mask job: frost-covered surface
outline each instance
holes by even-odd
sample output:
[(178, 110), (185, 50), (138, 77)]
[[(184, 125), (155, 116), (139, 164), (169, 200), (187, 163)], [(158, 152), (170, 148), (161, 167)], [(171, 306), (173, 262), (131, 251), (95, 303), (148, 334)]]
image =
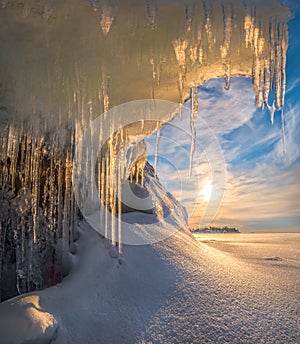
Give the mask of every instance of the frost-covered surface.
[[(156, 339), (152, 342), (170, 343), (299, 343), (300, 335), (298, 324), (299, 304), (299, 271), (300, 267), (299, 234), (283, 234), (279, 237), (266, 234), (260, 234), (260, 238), (252, 241), (250, 234), (247, 242), (233, 242), (230, 250), (219, 244), (211, 242), (199, 243), (200, 247), (194, 248), (190, 242), (183, 244), (183, 237), (177, 236), (168, 248), (168, 258), (179, 263), (182, 269), (179, 273), (178, 286), (175, 292), (152, 321), (144, 337), (144, 341)], [(266, 261), (264, 257), (272, 257), (276, 254), (280, 254), (282, 262)], [(172, 246), (180, 246), (181, 257), (175, 256)], [(211, 235), (205, 235), (206, 240), (210, 239)], [(213, 241), (217, 238), (223, 235), (215, 235)], [(232, 237), (232, 233), (226, 236)]]
[[(231, 343), (299, 343), (298, 313), (299, 299), (296, 276), (299, 271), (299, 253), (297, 249), (299, 234), (292, 236), (282, 235), (282, 241), (275, 239), (262, 240), (268, 235), (261, 234), (262, 244), (256, 243), (264, 253), (263, 257), (274, 257), (274, 249), (283, 261), (275, 261), (262, 259), (260, 264), (242, 252), (242, 244), (231, 245), (232, 251), (221, 248), (227, 243), (209, 243), (197, 242), (189, 233), (181, 231), (163, 242), (150, 246), (123, 246), (124, 254), (122, 258), (113, 258), (107, 241), (81, 221), (79, 226), (80, 238), (77, 243), (77, 254), (74, 258), (74, 266), (71, 273), (61, 284), (43, 291), (4, 302), (0, 308), (0, 333), (1, 343), (25, 343), (24, 339), (48, 338), (48, 343), (52, 335), (53, 343)], [(291, 262), (290, 250), (296, 254)], [(135, 213), (126, 214), (134, 218)], [(248, 253), (251, 245), (247, 243)]]

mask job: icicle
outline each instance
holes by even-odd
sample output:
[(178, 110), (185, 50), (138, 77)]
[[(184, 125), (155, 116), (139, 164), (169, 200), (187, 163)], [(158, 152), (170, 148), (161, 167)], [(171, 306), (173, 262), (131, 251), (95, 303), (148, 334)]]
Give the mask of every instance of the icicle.
[(186, 50), (188, 46), (188, 41), (184, 39), (177, 39), (172, 42), (175, 54), (179, 67), (178, 89), (179, 90), (180, 102), (183, 102), (183, 94), (184, 82), (186, 74)]
[(232, 10), (230, 10), (230, 14), (228, 15), (225, 10), (224, 5), (222, 6), (223, 14), (224, 36), (223, 40), (223, 44), (220, 46), (221, 58), (225, 71), (225, 87), (223, 87), (227, 90), (230, 88), (231, 72), (230, 51), (231, 49), (231, 40), (233, 24), (232, 21), (233, 21), (232, 16)]
[[(95, 181), (95, 167), (93, 163), (94, 151), (93, 144), (91, 144), (89, 150), (90, 148), (90, 157), (93, 159), (87, 159), (87, 161), (89, 164), (89, 174), (86, 175), (89, 176), (90, 176), (90, 185), (93, 185)], [(91, 142), (93, 142), (95, 134), (93, 124), (92, 126), (93, 118), (93, 110), (92, 101), (88, 101), (87, 106), (88, 104), (89, 112), (89, 122), (88, 124), (90, 128)], [(91, 194), (90, 196), (93, 201), (94, 199), (94, 189), (95, 188), (91, 187)]]
[(282, 56), (281, 65), (281, 106), (283, 109), (284, 105), (285, 96), (286, 86), (286, 55), (288, 47), (288, 29), (286, 24), (283, 24), (282, 32), (281, 49), (281, 58)]
[(275, 102), (274, 100), (271, 106), (266, 103), (267, 108), (269, 111), (270, 115), (270, 119), (272, 126), (274, 123), (274, 113), (276, 109)]
[(147, 161), (148, 160), (144, 159), (141, 165), (141, 186), (144, 187), (145, 172), (145, 166)]
[(116, 246), (116, 195), (115, 190), (112, 190), (111, 195), (111, 232), (111, 236), (112, 238), (111, 242), (113, 246)]
[(250, 15), (246, 15), (244, 20), (244, 24), (245, 42), (245, 47), (247, 48), (252, 45), (254, 33), (254, 23), (255, 19)]
[(225, 90), (229, 90), (230, 89), (231, 81), (231, 68), (230, 64), (228, 64), (226, 69), (225, 76), (225, 84), (224, 88)]
[[(104, 230), (106, 229), (105, 224), (105, 209), (103, 212), (103, 208), (106, 206), (105, 201), (105, 171), (106, 166), (105, 163), (106, 163), (105, 156), (104, 158), (101, 154), (101, 158), (99, 155), (99, 160), (101, 164), (101, 169), (100, 188), (100, 196), (102, 205), (101, 207), (102, 211), (100, 214), (100, 218), (101, 228), (104, 228)], [(105, 237), (107, 237), (107, 233), (105, 231)]]
[(161, 125), (158, 121), (157, 124), (157, 125), (156, 129), (157, 127), (156, 142), (155, 152), (154, 169), (156, 176), (157, 174), (158, 157), (159, 147), (159, 143), (161, 135)]
[(110, 197), (109, 201), (111, 213), (111, 242), (113, 246), (116, 246), (116, 221), (115, 223), (116, 217), (116, 167), (115, 165), (116, 161), (115, 156), (115, 152), (113, 138), (109, 138), (109, 147), (110, 145), (109, 152), (110, 152), (109, 157), (109, 164), (110, 176), (109, 181)]
[(111, 29), (111, 27), (116, 18), (116, 15), (117, 7), (113, 7), (109, 5), (103, 4), (102, 7), (101, 19), (100, 24), (102, 31), (105, 36), (107, 36)]
[(56, 173), (56, 166), (55, 158), (53, 153), (53, 151), (51, 155), (50, 170), (50, 191), (49, 189), (50, 197), (50, 211), (51, 217), (50, 215), (51, 222), (50, 220), (51, 225), (51, 229), (57, 236), (57, 224), (58, 220), (56, 216), (57, 216), (58, 208), (58, 189), (56, 183), (57, 174)]
[(71, 207), (70, 209), (71, 204), (72, 184), (72, 160), (71, 153), (68, 149), (65, 164), (65, 179), (64, 183), (65, 187), (64, 198), (64, 203), (63, 226), (62, 236), (63, 250), (63, 255), (62, 259), (63, 263), (67, 262), (68, 252), (69, 254), (70, 229)]
[(161, 66), (161, 62), (160, 59), (162, 58), (156, 59), (152, 57), (150, 60), (150, 64), (152, 65), (152, 77), (158, 87), (160, 84)]
[(192, 67), (194, 66), (198, 58), (198, 46), (196, 45), (194, 46), (190, 46), (190, 59), (192, 63)]
[(121, 157), (121, 162), (119, 163), (118, 174), (117, 190), (118, 194), (118, 250), (119, 254), (122, 254), (122, 177), (121, 179), (122, 173), (122, 167), (121, 165), (123, 162)]
[(196, 123), (198, 115), (198, 90), (197, 86), (193, 86), (192, 89), (192, 105), (190, 122), (191, 134), (191, 140), (190, 155), (189, 174), (191, 177), (192, 173), (192, 169), (193, 157), (195, 148), (196, 128)]
[(134, 182), (133, 181), (133, 173), (131, 170), (129, 177), (130, 183)]
[(270, 62), (268, 58), (265, 58), (264, 61), (264, 84), (263, 97), (263, 101), (264, 101), (263, 105), (268, 103), (269, 95), (271, 87), (271, 75), (270, 66)]
[(109, 174), (109, 156), (108, 158), (109, 151), (105, 159), (106, 163), (105, 188), (105, 237), (108, 238), (108, 227), (109, 209), (109, 204), (110, 190), (109, 185), (110, 181)]
[(180, 70), (179, 74), (178, 85), (178, 89), (179, 93), (180, 103), (183, 103), (184, 99), (183, 100), (183, 95), (184, 83), (185, 73)]
[(182, 119), (182, 111), (183, 105), (181, 102), (179, 105), (179, 115), (181, 121)]
[(63, 199), (63, 185), (64, 181), (63, 176), (63, 169), (62, 162), (63, 161), (59, 160), (56, 162), (57, 166), (57, 190), (58, 188), (57, 197), (57, 224), (58, 234), (61, 239), (62, 236), (62, 219)]
[(154, 57), (150, 58), (150, 63), (152, 66), (152, 76), (153, 80), (156, 80), (156, 71), (155, 67), (154, 58), (152, 58)]
[(210, 8), (207, 8), (205, 0), (203, 3), (205, 14), (205, 27), (207, 38), (209, 50), (211, 50), (216, 40), (213, 35), (212, 25), (212, 21), (213, 11), (210, 4)]
[(281, 95), (282, 87), (281, 89), (282, 81), (282, 67), (281, 63), (282, 57), (282, 52), (281, 45), (279, 44), (281, 37), (282, 33), (281, 26), (282, 25), (278, 24), (276, 29), (277, 37), (276, 35), (275, 50), (275, 96), (276, 106), (277, 110), (282, 108), (281, 99)]
[(120, 146), (118, 164), (118, 178), (117, 182), (118, 210), (118, 250), (119, 254), (122, 254), (122, 181), (124, 177), (126, 162), (125, 149), (124, 130), (123, 127), (120, 131)]
[(102, 161), (99, 155), (98, 154), (97, 161), (97, 190), (98, 196), (101, 200), (101, 194), (102, 178)]
[(200, 65), (201, 66), (204, 62), (204, 51), (203, 47), (200, 46), (199, 48), (199, 52), (198, 61)]
[(262, 107), (262, 105), (264, 102), (264, 67), (263, 62), (259, 56), (257, 56), (254, 61), (252, 69), (252, 74), (254, 89), (255, 95), (255, 99), (256, 107), (258, 108)]
[(103, 103), (103, 110), (105, 114), (108, 111), (110, 102), (110, 85), (109, 83), (110, 79), (109, 75), (104, 67), (102, 69), (102, 82), (101, 86)]
[(135, 164), (135, 175), (136, 183), (140, 182), (139, 181), (139, 168), (137, 164)]
[(177, 39), (172, 42), (177, 61), (179, 66), (181, 67), (185, 67), (186, 55), (186, 50), (188, 46), (188, 41), (184, 39)]
[(140, 185), (143, 186), (144, 186), (144, 170), (146, 163), (146, 158), (141, 158), (136, 162), (135, 163), (133, 167), (133, 170), (135, 175), (136, 183), (139, 183), (139, 179), (141, 176), (141, 181)]
[(185, 8), (185, 32), (186, 36), (191, 30), (192, 20), (193, 14), (193, 10), (190, 5), (186, 5)]
[(40, 150), (39, 143), (36, 139), (35, 144), (34, 153), (33, 157), (32, 178), (31, 182), (32, 186), (31, 196), (32, 202), (33, 227), (33, 243), (35, 244), (37, 241), (37, 234), (39, 226), (38, 209), (39, 191), (39, 187), (40, 177), (39, 179), (40, 172), (39, 168), (40, 164)]

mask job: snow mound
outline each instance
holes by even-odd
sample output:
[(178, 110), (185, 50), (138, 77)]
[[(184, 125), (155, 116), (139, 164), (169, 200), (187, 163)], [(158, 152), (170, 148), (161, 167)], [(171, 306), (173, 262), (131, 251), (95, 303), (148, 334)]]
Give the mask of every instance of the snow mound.
[(21, 343), (32, 344), (36, 343), (37, 344), (49, 343), (54, 340), (57, 334), (58, 324), (54, 316), (43, 309), (40, 303), (40, 297), (37, 295), (29, 295), (22, 298), (16, 298), (1, 305), (1, 310), (0, 314), (1, 322), (1, 338), (0, 342), (7, 344), (16, 344)]
[[(160, 250), (150, 245), (138, 246), (123, 245), (123, 256), (119, 256), (118, 250), (110, 242), (98, 233), (84, 220), (78, 224), (79, 239), (75, 244), (74, 251), (76, 255), (70, 254), (70, 260), (73, 264), (70, 274), (59, 284), (53, 287), (9, 300), (0, 304), (0, 344), (69, 343), (99, 343), (99, 337), (103, 343), (128, 343), (140, 333), (150, 317), (159, 309), (165, 298), (173, 290), (176, 283), (176, 279), (172, 269), (160, 257)], [(150, 213), (132, 212), (124, 214), (124, 220), (137, 229), (142, 237), (149, 235), (143, 227), (149, 225), (152, 231), (158, 235), (162, 232), (162, 238), (166, 237), (165, 233), (170, 235), (182, 229), (187, 219), (186, 211), (171, 194), (166, 191), (154, 174), (153, 167), (147, 164), (145, 171), (145, 189), (152, 196), (153, 204), (160, 202), (160, 213), (154, 207)], [(94, 217), (99, 223), (99, 212)]]
[[(52, 343), (60, 344), (75, 343), (133, 343), (133, 339), (145, 330), (145, 326), (153, 316), (161, 307), (166, 299), (174, 292), (176, 284), (176, 276), (172, 267), (168, 265), (160, 255), (160, 249), (150, 246), (136, 246), (124, 245), (123, 249), (124, 255), (112, 254), (111, 246), (108, 240), (103, 238), (84, 221), (79, 223), (80, 238), (77, 243), (77, 255), (73, 257), (74, 264), (69, 275), (58, 285), (29, 295), (25, 295), (3, 302), (0, 306), (0, 343), (7, 344)], [(132, 222), (137, 213), (126, 214), (132, 217)]]

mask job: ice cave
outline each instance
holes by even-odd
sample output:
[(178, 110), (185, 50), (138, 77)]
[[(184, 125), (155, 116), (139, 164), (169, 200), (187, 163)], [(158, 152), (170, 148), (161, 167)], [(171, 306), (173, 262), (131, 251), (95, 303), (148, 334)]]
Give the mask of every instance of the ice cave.
[[(172, 261), (171, 246), (185, 247), (181, 253), (186, 258), (195, 245), (189, 237), (186, 246), (178, 235), (188, 236), (186, 210), (160, 182), (157, 158), (162, 128), (175, 118), (188, 117), (190, 125), (188, 174), (192, 174), (196, 138), (202, 142), (195, 125), (202, 112), (198, 111), (200, 86), (213, 79), (222, 79), (225, 91), (230, 91), (232, 77), (244, 77), (251, 79), (256, 108), (268, 109), (271, 123), (276, 112), (281, 121), (281, 140), (285, 140), (286, 57), (288, 46), (288, 24), (290, 9), (276, 0), (201, 0), (2, 0), (0, 17), (0, 301), (0, 343), (177, 343), (164, 337), (138, 336), (169, 289), (175, 288), (176, 280), (170, 288), (162, 275), (171, 276), (170, 270), (164, 264), (159, 271), (150, 269), (146, 277), (136, 259), (157, 262), (163, 256)], [(156, 135), (156, 157), (152, 165), (147, 159), (147, 138)], [(193, 338), (182, 331), (178, 343), (226, 343)], [(134, 314), (134, 299), (149, 306), (143, 315)], [(153, 287), (154, 304), (143, 300), (142, 290), (145, 286), (147, 292)], [(149, 246), (136, 247), (134, 252), (126, 248), (130, 240), (137, 240), (134, 244), (156, 243)], [(92, 279), (87, 268), (93, 261), (98, 263), (94, 265), (93, 276), (99, 271), (99, 277)], [(159, 242), (173, 233), (171, 227), (179, 232), (166, 243)], [(91, 295), (88, 301), (79, 302), (81, 292)], [(144, 287), (137, 288), (139, 275), (146, 280)], [(97, 224), (98, 231), (90, 230), (86, 221)], [(114, 301), (113, 293), (126, 295), (119, 301)], [(127, 306), (132, 315), (127, 318), (124, 310)], [(85, 314), (86, 319), (75, 316), (76, 312)], [(113, 313), (109, 305), (120, 305)], [(157, 277), (161, 281), (156, 288), (154, 281)], [(140, 233), (142, 239), (130, 239)], [(145, 206), (140, 208), (140, 201), (141, 197)], [(130, 294), (131, 287), (135, 292), (135, 297)], [(122, 121), (126, 116), (132, 121)], [(84, 258), (89, 250), (89, 260)]]

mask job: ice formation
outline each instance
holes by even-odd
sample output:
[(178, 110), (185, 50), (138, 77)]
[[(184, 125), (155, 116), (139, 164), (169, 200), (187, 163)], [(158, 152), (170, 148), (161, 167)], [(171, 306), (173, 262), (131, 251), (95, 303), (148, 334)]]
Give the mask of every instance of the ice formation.
[[(71, 6), (68, 1), (3, 1), (0, 16), (1, 26), (0, 35), (1, 49), (7, 53), (0, 56), (0, 96), (1, 126), (0, 169), (1, 225), (0, 278), (6, 278), (6, 257), (15, 257), (18, 293), (22, 293), (45, 286), (44, 265), (50, 261), (53, 269), (61, 268), (62, 274), (67, 273), (68, 257), (77, 234), (75, 222), (79, 215), (72, 190), (72, 168), (75, 145), (95, 117), (117, 105), (133, 99), (161, 98), (183, 103), (192, 94), (191, 122), (190, 172), (191, 172), (196, 133), (195, 128), (198, 112), (198, 86), (210, 78), (225, 77), (225, 88), (229, 88), (231, 76), (240, 75), (252, 77), (257, 107), (266, 106), (270, 111), (271, 123), (274, 119), (274, 111), (284, 108), (286, 54), (288, 43), (287, 17), (289, 11), (275, 0), (270, 0), (273, 6), (267, 6), (258, 1), (243, 1), (232, 6), (232, 1), (205, 1), (193, 2), (180, 1), (174, 6), (169, 2), (156, 0), (120, 2), (112, 0), (86, 1), (73, 1)], [(107, 141), (98, 158), (97, 167), (91, 165), (90, 158), (95, 153), (90, 151), (82, 152), (82, 167), (90, 178), (82, 183), (82, 198), (86, 188), (97, 179), (97, 189), (94, 196), (100, 195), (106, 209), (99, 219), (103, 225), (106, 237), (111, 236), (113, 246), (122, 238), (121, 218), (122, 214), (122, 181), (127, 178), (143, 187), (147, 163), (145, 153), (136, 154), (143, 147), (141, 132), (146, 136), (157, 130), (157, 152), (162, 127), (154, 123), (145, 135), (148, 124), (142, 120), (131, 133), (130, 128), (115, 132)], [(284, 138), (284, 120), (282, 111), (282, 134)], [(154, 168), (157, 174), (157, 154)], [(161, 205), (156, 201), (157, 213)], [(122, 248), (119, 243), (118, 249), (121, 254)]]
[(154, 166), (155, 174), (157, 174), (158, 159), (159, 155), (159, 143), (161, 135), (161, 124), (159, 123), (157, 123), (157, 129), (156, 133), (157, 133), (156, 139), (155, 156)]
[(112, 25), (115, 20), (117, 7), (116, 6), (112, 7), (114, 6), (104, 4), (102, 7), (102, 11), (100, 25), (104, 35), (106, 36), (108, 35)]
[(224, 24), (223, 22), (224, 28), (224, 38), (223, 43), (220, 47), (220, 51), (222, 62), (224, 66), (225, 86), (226, 91), (230, 88), (231, 68), (230, 55), (231, 47), (230, 49), (233, 25), (232, 20), (233, 22), (233, 9), (230, 7), (226, 10), (223, 5), (222, 9), (224, 18)]
[[(56, 136), (47, 141), (44, 136), (34, 133), (32, 128), (11, 126), (2, 132), (1, 143), (1, 215), (2, 235), (1, 242), (2, 248), (1, 253), (11, 254), (11, 247), (15, 247), (16, 259), (16, 273), (17, 289), (20, 294), (43, 286), (43, 269), (46, 264), (55, 264), (59, 261), (63, 265), (70, 244), (76, 236), (76, 208), (71, 186), (72, 172), (72, 147), (73, 133), (70, 133), (65, 142)], [(63, 245), (62, 250), (57, 250), (55, 259), (53, 249), (61, 239)], [(4, 262), (0, 258), (0, 263)]]
[(191, 91), (192, 105), (190, 122), (191, 134), (191, 141), (190, 154), (190, 158), (189, 175), (191, 176), (192, 173), (192, 169), (193, 157), (195, 149), (196, 129), (196, 123), (198, 116), (198, 90), (197, 86), (193, 86)]

